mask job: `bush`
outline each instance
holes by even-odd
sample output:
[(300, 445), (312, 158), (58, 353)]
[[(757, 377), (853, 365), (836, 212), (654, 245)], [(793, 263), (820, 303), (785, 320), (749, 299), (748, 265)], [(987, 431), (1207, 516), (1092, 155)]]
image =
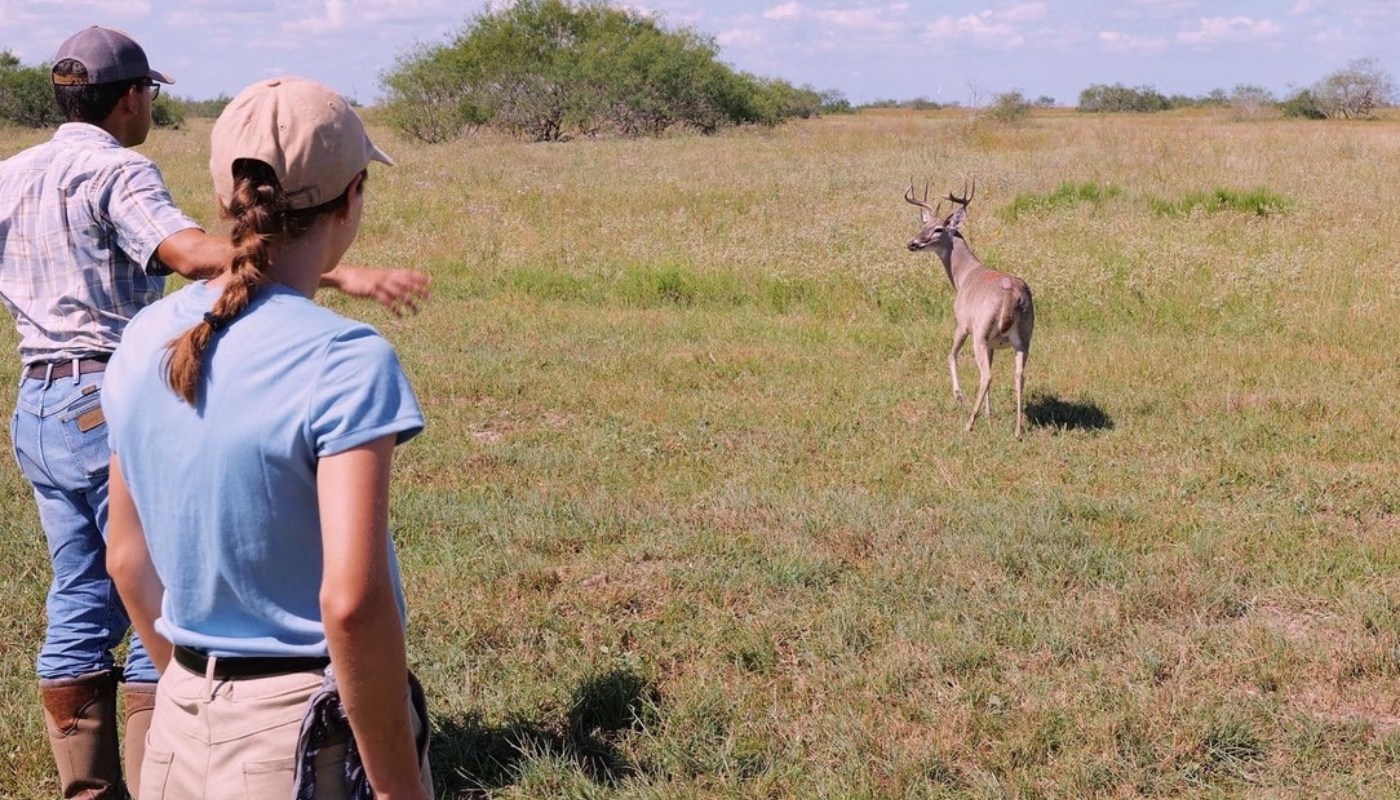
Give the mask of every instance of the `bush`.
[(1130, 88), (1120, 84), (1107, 85), (1103, 84), (1094, 84), (1080, 92), (1078, 110), (1085, 112), (1154, 112), (1167, 110), (1172, 107), (1172, 102), (1153, 88), (1149, 86)]
[(54, 99), (49, 67), (45, 65), (34, 67), (22, 67), (10, 51), (0, 51), (0, 119), (19, 126), (34, 128), (55, 127), (63, 122)]
[[(231, 101), (231, 97), (226, 94), (221, 94), (215, 98), (204, 100), (195, 100), (174, 95), (169, 99), (182, 120), (186, 117), (203, 118), (217, 118)], [(158, 99), (163, 100), (164, 96)]]
[(1318, 100), (1311, 90), (1303, 89), (1291, 95), (1279, 104), (1279, 108), (1285, 117), (1320, 120), (1326, 119), (1327, 115), (1321, 108)]
[(179, 102), (175, 99), (163, 94), (154, 101), (152, 108), (152, 115), (153, 125), (158, 128), (178, 129), (185, 123), (185, 117)]
[(1017, 123), (1028, 117), (1031, 109), (1031, 104), (1018, 89), (1017, 90), (996, 95), (988, 110), (988, 116), (995, 121), (1005, 123)]
[(708, 133), (736, 124), (775, 124), (789, 118), (820, 114), (824, 97), (812, 89), (735, 72), (720, 62), (714, 40), (689, 29), (667, 30), (651, 18), (595, 0), (573, 3), (562, 0), (521, 0), (508, 8), (479, 13), (451, 44), (422, 48), (404, 57), (381, 79), (387, 91), (387, 119), (400, 131), (431, 142), (452, 139), (475, 126), (489, 125), (525, 139), (544, 141), (612, 133), (629, 136), (654, 135), (680, 127)]
[(1237, 112), (1246, 116), (1256, 116), (1267, 107), (1276, 105), (1274, 97), (1268, 89), (1256, 85), (1242, 84), (1236, 86), (1228, 97), (1227, 104)]

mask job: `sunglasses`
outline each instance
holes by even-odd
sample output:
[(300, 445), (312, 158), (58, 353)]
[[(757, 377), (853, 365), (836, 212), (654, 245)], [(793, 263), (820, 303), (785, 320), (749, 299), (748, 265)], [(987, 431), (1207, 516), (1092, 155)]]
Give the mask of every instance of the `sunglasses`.
[(150, 90), (150, 98), (153, 101), (159, 97), (161, 89), (161, 84), (151, 79), (147, 79), (138, 85), (144, 86), (146, 88)]

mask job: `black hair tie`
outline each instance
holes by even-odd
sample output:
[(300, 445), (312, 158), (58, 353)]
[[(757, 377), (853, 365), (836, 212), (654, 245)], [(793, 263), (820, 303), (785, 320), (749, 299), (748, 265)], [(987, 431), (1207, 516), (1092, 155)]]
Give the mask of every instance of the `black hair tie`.
[(218, 332), (228, 325), (231, 319), (230, 317), (217, 315), (211, 312), (205, 312), (203, 315), (204, 322), (209, 325), (214, 332)]

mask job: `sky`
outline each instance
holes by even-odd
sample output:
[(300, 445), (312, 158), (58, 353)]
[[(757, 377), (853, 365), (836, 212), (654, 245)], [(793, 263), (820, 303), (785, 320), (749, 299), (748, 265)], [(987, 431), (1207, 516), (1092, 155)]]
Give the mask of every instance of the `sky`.
[[(614, 0), (613, 5), (655, 16), (670, 28), (687, 27), (714, 38), (721, 61), (738, 70), (822, 91), (835, 90), (854, 103), (922, 98), (942, 103), (979, 104), (1002, 92), (1019, 91), (1031, 100), (1048, 97), (1063, 105), (1075, 105), (1083, 88), (1099, 83), (1153, 88), (1164, 94), (1197, 96), (1242, 85), (1262, 86), (1281, 98), (1363, 58), (1371, 58), (1392, 77), (1400, 74), (1400, 2), (1393, 0), (760, 0)], [(364, 105), (382, 99), (381, 75), (421, 47), (446, 44), (478, 15), (509, 6), (509, 0), (0, 0), (0, 50), (8, 49), (27, 65), (50, 62), (60, 42), (82, 26), (99, 24), (126, 30), (143, 45), (153, 66), (177, 79), (167, 91), (192, 100), (231, 95), (260, 78), (291, 74), (317, 79)]]

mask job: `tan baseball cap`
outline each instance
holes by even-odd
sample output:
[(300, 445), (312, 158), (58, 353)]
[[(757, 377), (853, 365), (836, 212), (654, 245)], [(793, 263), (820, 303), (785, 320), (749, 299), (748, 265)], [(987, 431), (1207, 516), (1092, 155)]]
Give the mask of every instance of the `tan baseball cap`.
[(234, 163), (242, 159), (255, 159), (272, 167), (293, 209), (300, 210), (320, 205), (339, 197), (371, 160), (391, 165), (395, 162), (371, 142), (359, 117), (339, 93), (322, 84), (300, 77), (281, 77), (258, 82), (242, 90), (223, 110), (212, 129), (210, 167), (217, 197), (226, 207), (231, 202), (234, 185)]

